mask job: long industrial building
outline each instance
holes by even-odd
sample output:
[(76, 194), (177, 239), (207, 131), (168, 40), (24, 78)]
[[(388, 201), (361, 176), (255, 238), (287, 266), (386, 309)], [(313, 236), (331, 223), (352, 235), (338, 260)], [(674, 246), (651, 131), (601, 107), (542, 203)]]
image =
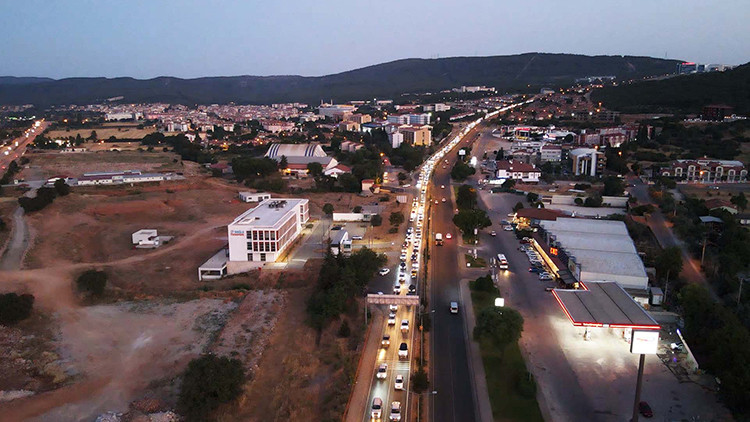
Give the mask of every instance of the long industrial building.
[(558, 218), (554, 221), (539, 221), (540, 229), (536, 237), (541, 240), (536, 246), (550, 262), (555, 261), (563, 270), (567, 269), (577, 282), (613, 281), (626, 289), (645, 291), (648, 287), (648, 277), (644, 266), (624, 223), (620, 221), (585, 219), (578, 218)]

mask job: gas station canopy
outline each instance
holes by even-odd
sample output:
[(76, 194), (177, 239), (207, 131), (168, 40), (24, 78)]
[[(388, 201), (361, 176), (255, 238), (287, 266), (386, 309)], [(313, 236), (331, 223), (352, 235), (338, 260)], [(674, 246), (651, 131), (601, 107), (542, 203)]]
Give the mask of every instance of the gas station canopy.
[(614, 282), (589, 282), (585, 284), (581, 283), (582, 289), (576, 290), (554, 289), (552, 293), (574, 326), (597, 327), (628, 328), (642, 330), (659, 330), (661, 326), (620, 286)]

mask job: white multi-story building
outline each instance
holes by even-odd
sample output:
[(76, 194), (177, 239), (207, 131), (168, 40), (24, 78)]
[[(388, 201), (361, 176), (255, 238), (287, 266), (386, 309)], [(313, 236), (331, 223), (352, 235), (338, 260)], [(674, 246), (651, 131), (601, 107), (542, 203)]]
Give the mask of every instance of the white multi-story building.
[(258, 206), (243, 213), (228, 225), (229, 252), (228, 261), (251, 262), (257, 262), (261, 265), (266, 262), (274, 262), (283, 254), (299, 235), (304, 225), (309, 219), (309, 207), (307, 199), (268, 199), (261, 202)]
[(419, 113), (415, 114), (408, 114), (408, 123), (414, 125), (426, 125), (430, 124), (431, 114), (429, 113)]
[(409, 115), (405, 114), (395, 114), (391, 115), (387, 115), (387, 122), (397, 124), (409, 124)]
[(595, 176), (603, 174), (606, 164), (606, 158), (605, 154), (595, 149), (589, 148), (578, 148), (570, 151), (570, 156), (572, 160), (572, 169), (575, 175), (582, 175)]
[(560, 145), (546, 144), (540, 148), (540, 160), (543, 162), (560, 162), (562, 158), (562, 149)]
[(531, 164), (515, 161), (498, 161), (496, 175), (497, 179), (507, 180), (510, 179), (527, 183), (537, 183), (541, 175), (541, 171)]

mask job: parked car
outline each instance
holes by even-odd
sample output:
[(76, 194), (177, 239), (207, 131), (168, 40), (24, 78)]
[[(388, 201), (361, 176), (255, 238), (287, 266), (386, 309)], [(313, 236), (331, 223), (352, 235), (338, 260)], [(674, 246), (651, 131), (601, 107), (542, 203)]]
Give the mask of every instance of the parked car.
[(353, 235), (352, 238), (352, 240), (363, 240), (363, 236), (361, 235)]
[(504, 226), (503, 230), (506, 231), (513, 231), (514, 229), (511, 225), (507, 225), (505, 226)]
[(380, 270), (379, 273), (380, 276), (384, 276), (390, 273), (390, 269), (388, 268), (384, 268)]
[(650, 406), (647, 402), (643, 401), (641, 401), (638, 406), (639, 408), (639, 413), (644, 416), (644, 417), (649, 418), (653, 417), (653, 412)]
[(548, 281), (553, 280), (553, 276), (548, 273), (544, 272), (539, 274), (539, 279), (543, 281)]
[(495, 232), (494, 230), (490, 232), (490, 235), (494, 237), (497, 235), (496, 230)]
[(540, 268), (533, 266), (531, 267), (529, 267), (528, 271), (532, 273), (540, 273), (542, 270)]

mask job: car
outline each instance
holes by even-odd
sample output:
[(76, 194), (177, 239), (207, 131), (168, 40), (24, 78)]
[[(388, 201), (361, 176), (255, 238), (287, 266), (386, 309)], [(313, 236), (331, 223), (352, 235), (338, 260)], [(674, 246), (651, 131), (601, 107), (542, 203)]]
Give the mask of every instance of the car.
[(400, 269), (405, 271), (406, 267), (406, 263), (403, 261), (401, 261), (400, 264)]
[(416, 293), (416, 285), (414, 284), (410, 284), (408, 288), (408, 292), (414, 294), (412, 293)]
[(504, 226), (503, 230), (506, 231), (512, 231), (515, 229), (510, 225), (506, 225), (508, 226)]
[(372, 404), (371, 409), (371, 417), (374, 419), (380, 419), (382, 416), (382, 407), (383, 403), (381, 398), (377, 397), (375, 397)]
[(392, 304), (390, 305), (389, 306), (389, 311), (392, 312), (397, 312), (398, 308), (398, 305)]
[(409, 322), (407, 319), (403, 319), (405, 320), (402, 320), (400, 328), (401, 328), (402, 333), (404, 333), (408, 332), (409, 328)]
[(440, 201), (436, 200), (434, 202), (436, 205), (440, 203), (438, 202)]
[(390, 312), (392, 313), (389, 313), (388, 319), (387, 321), (388, 325), (395, 325), (396, 321), (396, 315), (394, 312)]
[(406, 342), (402, 342), (399, 347), (398, 354), (399, 359), (407, 359), (408, 357), (408, 347)]
[(400, 294), (401, 290), (401, 286), (400, 283), (396, 282), (393, 288), (393, 293), (397, 295)]
[(449, 233), (446, 233), (445, 236), (446, 239), (452, 239), (453, 237), (453, 235)]
[(643, 401), (640, 401), (638, 405), (639, 413), (645, 417), (645, 418), (649, 418), (653, 417), (653, 412), (650, 406), (647, 402)]
[(394, 401), (391, 405), (391, 410), (390, 415), (389, 417), (390, 421), (396, 422), (401, 421), (401, 403), (398, 401)]
[(453, 301), (451, 302), (450, 303), (450, 313), (455, 314), (457, 314), (459, 310), (458, 306), (458, 302)]
[(532, 273), (540, 273), (541, 271), (541, 269), (537, 267), (533, 266), (531, 267), (529, 267), (528, 271)]
[(352, 240), (363, 240), (363, 236), (361, 235), (353, 235), (352, 238)]
[(397, 390), (403, 390), (404, 388), (404, 379), (403, 375), (396, 375), (394, 384), (394, 388)]
[(552, 275), (551, 275), (548, 273), (544, 272), (539, 274), (539, 279), (543, 281), (549, 281), (553, 279)]
[(402, 253), (400, 256), (400, 260), (403, 261), (407, 260), (406, 259), (406, 253)]
[(387, 377), (387, 373), (388, 365), (384, 363), (379, 365), (376, 374), (376, 378), (379, 379), (384, 379)]
[(496, 230), (495, 232), (494, 230), (490, 232), (490, 235), (494, 237), (497, 235)]
[(502, 225), (508, 225), (510, 224), (507, 220), (503, 220), (499, 223)]
[(330, 230), (331, 230), (331, 231), (342, 230), (343, 227), (339, 225), (335, 225), (337, 226), (332, 226)]
[(390, 335), (388, 334), (384, 334), (381, 341), (381, 346), (385, 348), (388, 348), (390, 344)]
[(381, 276), (385, 276), (389, 274), (390, 273), (390, 269), (388, 268), (383, 268), (379, 271), (379, 275)]
[(445, 185), (441, 185), (441, 189), (445, 189)]
[(446, 202), (446, 198), (442, 198), (441, 202), (445, 203)]

